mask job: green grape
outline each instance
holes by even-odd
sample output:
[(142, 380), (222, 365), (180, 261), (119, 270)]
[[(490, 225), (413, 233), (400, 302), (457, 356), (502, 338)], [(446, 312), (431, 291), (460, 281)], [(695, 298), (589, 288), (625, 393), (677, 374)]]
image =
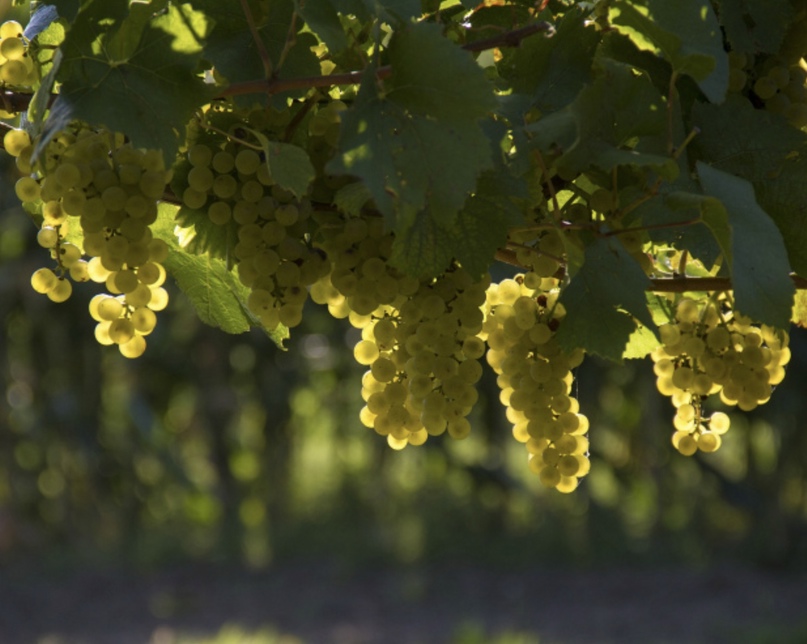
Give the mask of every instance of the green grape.
[(199, 167), (205, 167), (210, 165), (213, 157), (212, 149), (208, 146), (203, 144), (195, 144), (188, 150), (188, 160), (192, 166)]
[(730, 92), (737, 93), (741, 92), (745, 87), (748, 81), (748, 76), (745, 70), (733, 68), (729, 72), (729, 82), (728, 89)]
[(31, 141), (30, 137), (26, 131), (18, 129), (11, 129), (6, 132), (3, 139), (3, 147), (12, 157), (17, 157), (27, 148), (31, 146)]
[(0, 80), (8, 85), (19, 86), (25, 85), (28, 78), (28, 70), (23, 62), (19, 60), (9, 60), (0, 66)]
[(58, 303), (66, 301), (72, 295), (72, 285), (70, 281), (64, 278), (58, 278), (54, 286), (46, 292), (46, 296), (52, 301)]
[(117, 343), (120, 352), (124, 357), (132, 359), (139, 357), (146, 351), (146, 341), (144, 337), (140, 335), (136, 335), (125, 342)]
[(130, 341), (135, 335), (135, 331), (134, 326), (129, 318), (117, 318), (111, 322), (108, 331), (110, 339), (116, 344), (124, 344)]
[(214, 201), (208, 208), (208, 216), (213, 223), (217, 225), (226, 225), (232, 218), (232, 211), (228, 203), (224, 201)]
[(182, 193), (182, 200), (184, 205), (193, 210), (199, 210), (207, 203), (207, 194), (198, 191), (188, 186)]
[(41, 294), (45, 294), (54, 289), (58, 281), (58, 277), (51, 269), (45, 268), (40, 268), (34, 272), (31, 278), (31, 284), (34, 291)]
[(44, 248), (50, 249), (58, 247), (60, 241), (60, 237), (58, 229), (50, 226), (44, 226), (37, 234), (37, 243)]
[(157, 320), (156, 314), (150, 309), (146, 307), (138, 307), (133, 310), (130, 316), (131, 321), (135, 331), (139, 335), (147, 335), (151, 333), (156, 326)]
[(207, 166), (203, 166), (194, 166), (189, 172), (187, 178), (188, 186), (199, 193), (206, 193), (212, 189), (213, 187), (215, 177), (212, 171)]
[(762, 100), (767, 100), (773, 97), (777, 93), (778, 89), (776, 82), (772, 79), (766, 76), (756, 80), (753, 86), (754, 93)]
[(259, 154), (253, 150), (247, 148), (239, 150), (234, 159), (234, 164), (237, 171), (245, 175), (251, 175), (255, 173), (260, 165), (261, 161)]
[(220, 199), (228, 199), (234, 196), (238, 189), (238, 184), (235, 178), (227, 174), (223, 174), (216, 177), (213, 183), (212, 190), (213, 194)]
[(0, 24), (0, 39), (15, 38), (21, 38), (23, 34), (24, 30), (22, 26), (19, 22), (12, 20), (8, 20)]
[(222, 151), (218, 151), (213, 155), (211, 163), (213, 170), (217, 173), (221, 175), (227, 174), (233, 170), (235, 166), (235, 161), (234, 157), (230, 152)]

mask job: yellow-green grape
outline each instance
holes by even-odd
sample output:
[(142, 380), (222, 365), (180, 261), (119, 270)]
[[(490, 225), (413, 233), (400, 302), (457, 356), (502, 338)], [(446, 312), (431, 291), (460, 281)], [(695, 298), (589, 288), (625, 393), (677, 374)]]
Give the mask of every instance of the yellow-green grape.
[(0, 24), (0, 39), (13, 38), (18, 38), (22, 37), (24, 30), (23, 26), (18, 22), (11, 19)]
[(772, 79), (766, 76), (756, 80), (753, 86), (754, 93), (762, 100), (767, 100), (773, 97), (778, 90), (776, 82)]
[(57, 279), (56, 283), (51, 289), (46, 292), (46, 296), (52, 301), (58, 303), (66, 301), (72, 295), (72, 284), (67, 278), (62, 277)]
[(118, 347), (120, 352), (123, 356), (131, 359), (139, 357), (146, 351), (146, 339), (141, 335), (135, 335), (126, 342), (118, 343)]
[(31, 138), (25, 130), (13, 129), (6, 132), (3, 139), (3, 147), (12, 157), (17, 157), (21, 154), (23, 150), (31, 145)]
[(34, 291), (41, 294), (45, 294), (54, 289), (59, 279), (52, 269), (46, 268), (40, 268), (33, 273), (31, 279), (31, 284)]

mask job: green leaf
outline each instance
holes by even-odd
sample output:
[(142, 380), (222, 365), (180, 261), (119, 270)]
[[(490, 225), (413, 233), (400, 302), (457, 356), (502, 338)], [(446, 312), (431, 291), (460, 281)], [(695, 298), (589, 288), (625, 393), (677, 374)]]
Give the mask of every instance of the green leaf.
[(485, 116), (497, 106), (492, 86), (471, 55), (444, 37), (441, 28), (437, 25), (422, 23), (396, 32), (390, 43), (388, 53), (392, 73), (385, 87), (389, 101), (415, 114), (426, 115), (441, 120), (476, 120)]
[(716, 169), (744, 178), (752, 183), (758, 204), (773, 220), (781, 232), (791, 267), (800, 275), (807, 276), (807, 226), (803, 225), (807, 218), (807, 202), (804, 197), (804, 187), (807, 183), (807, 134), (787, 124), (782, 118), (762, 110), (756, 110), (744, 98), (730, 98), (721, 106), (696, 105), (693, 111), (693, 122), (702, 132), (692, 143), (700, 154), (700, 158)]
[[(585, 13), (579, 9), (573, 9), (564, 14), (556, 28), (556, 33), (551, 37), (537, 35), (523, 41), (518, 47), (504, 50), (503, 57), (498, 66), (499, 74), (511, 84), (513, 95), (502, 97), (504, 112), (513, 118), (514, 122), (520, 121), (530, 108), (535, 107), (545, 114), (556, 111), (572, 102), (583, 87), (591, 81), (593, 57), (600, 39), (600, 33), (591, 25), (587, 25)], [(507, 11), (511, 7), (490, 7)]]
[(332, 201), (340, 211), (354, 217), (358, 217), (361, 213), (363, 208), (372, 197), (367, 187), (362, 182), (354, 182), (346, 185), (337, 190)]
[[(240, 2), (215, 0), (191, 0), (194, 7), (203, 12), (216, 22), (208, 38), (204, 56), (231, 84), (265, 78), (266, 73), (259, 52)], [(293, 0), (271, 0), (263, 11), (261, 3), (250, 0), (251, 13), (264, 47), (272, 64), (272, 71), (280, 79), (316, 76), (321, 73), (319, 62), (311, 47), (319, 44), (312, 34), (298, 31), (304, 26), (302, 20), (295, 20), (296, 32), (289, 33), (295, 13), (295, 4)], [(284, 109), (289, 96), (304, 96), (308, 90), (303, 89), (275, 94), (272, 98), (273, 104)], [(256, 96), (235, 96), (237, 103), (243, 106), (251, 105)], [(282, 66), (278, 69), (282, 53), (288, 45)]]
[(449, 232), (441, 227), (425, 212), (421, 211), (406, 217), (402, 232), (396, 235), (391, 256), (388, 261), (405, 273), (417, 277), (432, 277), (443, 273), (453, 259), (451, 249), (453, 240)]
[(753, 55), (759, 52), (773, 54), (779, 52), (785, 34), (793, 17), (793, 9), (789, 0), (720, 0), (719, 17), (725, 31), (731, 50)]
[(377, 206), (392, 227), (403, 209), (427, 209), (442, 225), (450, 225), (469, 192), (473, 190), (477, 175), (490, 164), (490, 151), (487, 140), (475, 122), (469, 121), (447, 124), (410, 114), (389, 102), (360, 100), (343, 116), (340, 148), (343, 153), (326, 166), (329, 172), (356, 175), (365, 182)]
[[(122, 20), (119, 13), (101, 14), (100, 20), (98, 12), (82, 11), (66, 36), (62, 49), (64, 56), (57, 78), (63, 85), (56, 103), (60, 111), (70, 117), (126, 134), (136, 147), (162, 149), (168, 167), (172, 164), (178, 147), (178, 138), (195, 109), (210, 99), (209, 90), (196, 75), (201, 49), (194, 30), (205, 30), (205, 18), (185, 5), (171, 5), (163, 14), (152, 19), (142, 9), (134, 10)], [(95, 9), (99, 3), (93, 3), (90, 8)]]
[(480, 277), (487, 272), (497, 250), (505, 245), (508, 230), (515, 225), (523, 223), (523, 216), (520, 209), (505, 195), (497, 195), (491, 192), (481, 191), (468, 199), (450, 232), (449, 245), (455, 259), (474, 277)]
[(269, 140), (265, 135), (255, 130), (247, 128), (260, 141), (265, 157), (265, 161), (271, 177), (280, 187), (290, 191), (299, 198), (305, 196), (311, 183), (317, 174), (307, 152), (298, 146)]
[(699, 179), (706, 193), (720, 200), (726, 209), (731, 230), (733, 260), (730, 266), (735, 298), (736, 308), (742, 313), (759, 322), (779, 328), (788, 328), (794, 301), (795, 286), (789, 276), (790, 269), (782, 236), (769, 216), (757, 203), (752, 185), (747, 181), (699, 162), (697, 168)]
[[(252, 327), (264, 328), (260, 322), (246, 307), (249, 291), (228, 268), (225, 261), (205, 255), (190, 254), (182, 248), (175, 233), (174, 218), (176, 207), (168, 204), (160, 204), (158, 220), (152, 227), (154, 235), (169, 244), (169, 255), (164, 264), (167, 271), (190, 301), (202, 322), (232, 334), (244, 333)], [(285, 327), (268, 334), (278, 346), (282, 346), (282, 339), (288, 335)]]
[(649, 329), (642, 325), (638, 325), (636, 329), (629, 337), (628, 343), (622, 356), (623, 359), (643, 359), (659, 346), (659, 341), (655, 334)]
[(719, 201), (703, 194), (698, 185), (687, 176), (681, 178), (673, 184), (661, 187), (659, 194), (639, 205), (631, 214), (631, 226), (643, 225), (656, 227), (649, 230), (650, 237), (654, 242), (671, 244), (680, 249), (685, 248), (693, 258), (700, 260), (707, 267), (712, 267), (722, 253), (730, 262), (731, 254), (730, 230), (725, 212)]
[(641, 137), (655, 139), (665, 131), (666, 125), (664, 100), (644, 75), (636, 75), (628, 66), (608, 62), (603, 72), (591, 85), (584, 88), (572, 104), (535, 122), (525, 128), (537, 146), (547, 155), (558, 154), (557, 165), (575, 174), (596, 167), (609, 172), (617, 166), (650, 167), (666, 178), (673, 179), (678, 175), (678, 167), (674, 159), (666, 155), (636, 151), (636, 146)]
[(560, 302), (566, 309), (566, 315), (562, 320), (556, 336), (561, 346), (567, 349), (582, 347), (588, 352), (617, 362), (621, 361), (631, 335), (636, 329), (636, 319), (651, 330), (657, 329), (648, 309), (645, 292), (650, 285), (649, 279), (635, 261), (618, 241), (609, 237), (601, 237), (586, 246), (584, 264), (561, 293)]
[(728, 58), (723, 46), (722, 32), (711, 4), (708, 0), (678, 0), (674, 3), (667, 0), (615, 0), (610, 10), (610, 22), (620, 31), (630, 37), (639, 48), (652, 51), (668, 60), (675, 71), (693, 78), (710, 101), (717, 103), (724, 101), (728, 87)]
[(331, 0), (295, 0), (295, 6), (296, 10), (311, 30), (320, 37), (327, 46), (330, 54), (337, 53), (347, 47), (347, 39), (336, 8)]

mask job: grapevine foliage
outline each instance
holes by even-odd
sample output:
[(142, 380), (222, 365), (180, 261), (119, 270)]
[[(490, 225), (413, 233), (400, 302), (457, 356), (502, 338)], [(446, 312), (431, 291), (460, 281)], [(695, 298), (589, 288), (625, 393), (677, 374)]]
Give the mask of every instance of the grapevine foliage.
[(570, 492), (589, 470), (587, 421), (573, 393), (573, 370), (588, 352), (615, 361), (652, 356), (660, 390), (677, 407), (673, 444), (683, 455), (717, 450), (730, 421), (724, 412), (703, 409), (709, 396), (746, 411), (767, 400), (784, 375), (790, 322), (807, 326), (807, 304), (798, 289), (807, 285), (807, 6), (804, 0), (730, 2), (645, 0), (437, 2), (433, 0), (221, 1), (44, 0), (32, 4), (29, 18), (0, 25), (3, 146), (21, 172), (15, 190), (38, 231), (46, 265), (32, 275), (32, 288), (59, 303), (71, 296), (73, 281), (103, 284), (90, 305), (99, 343), (117, 346), (126, 357), (140, 356), (167, 300), (164, 279), (172, 277), (205, 322), (235, 334), (260, 326), (280, 342), (318, 304), (362, 330), (354, 356), (365, 367), (361, 421), (399, 449), (437, 435), (468, 436), (483, 357), (496, 373), (515, 438), (526, 445), (532, 469), (547, 486)]

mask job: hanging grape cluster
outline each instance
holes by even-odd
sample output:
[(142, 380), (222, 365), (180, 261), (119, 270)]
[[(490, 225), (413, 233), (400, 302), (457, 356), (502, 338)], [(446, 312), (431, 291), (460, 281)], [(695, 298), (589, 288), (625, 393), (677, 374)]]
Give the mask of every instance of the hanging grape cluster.
[(691, 455), (698, 451), (713, 452), (721, 446), (723, 434), (729, 429), (729, 417), (721, 410), (707, 415), (703, 407), (708, 397), (717, 396), (726, 405), (749, 411), (769, 400), (774, 386), (783, 380), (790, 357), (787, 333), (764, 326), (754, 326), (749, 319), (733, 311), (731, 298), (726, 294), (714, 294), (699, 300), (685, 297), (675, 302), (673, 319), (660, 327), (661, 345), (651, 353), (659, 392), (670, 397), (675, 408), (673, 444), (681, 454)]
[[(0, 82), (7, 86), (18, 87), (30, 87), (36, 84), (38, 80), (38, 74), (36, 66), (28, 53), (28, 42), (23, 35), (23, 27), (18, 21), (10, 20), (0, 24)], [(7, 118), (14, 115), (5, 111), (1, 116)]]
[[(90, 313), (97, 322), (95, 336), (102, 345), (116, 345), (124, 356), (132, 358), (142, 355), (146, 347), (145, 337), (156, 327), (156, 312), (167, 307), (168, 295), (162, 285), (166, 276), (163, 265), (169, 251), (166, 242), (153, 237), (150, 227), (157, 219), (157, 202), (163, 195), (171, 172), (166, 170), (161, 151), (133, 149), (119, 134), (80, 127), (60, 132), (47, 144), (37, 160), (32, 162), (34, 143), (24, 130), (11, 130), (3, 137), (6, 150), (15, 157), (18, 169), (25, 174), (15, 185), (17, 195), (28, 210), (42, 219), (36, 241), (49, 252), (55, 265), (36, 270), (31, 278), (32, 288), (55, 302), (65, 302), (73, 292), (72, 282), (90, 281), (105, 284), (108, 294), (97, 295), (90, 305)], [(76, 232), (77, 243), (70, 242), (72, 230)]]
[(187, 159), (190, 164), (182, 199), (184, 205), (192, 210), (206, 212), (210, 221), (217, 226), (230, 226), (237, 241), (233, 249), (239, 280), (251, 290), (247, 305), (266, 328), (271, 331), (281, 325), (291, 328), (301, 324), (303, 306), (308, 298), (308, 287), (328, 272), (329, 267), (322, 254), (310, 245), (312, 205), (307, 198), (299, 199), (275, 183), (260, 147), (239, 139), (226, 141), (221, 145), (212, 147), (204, 143), (197, 143), (188, 150)]
[(514, 437), (525, 445), (528, 452), (530, 469), (537, 474), (544, 485), (566, 492), (572, 492), (590, 468), (588, 456), (588, 418), (579, 412), (579, 403), (572, 393), (574, 377), (571, 371), (583, 361), (583, 350), (565, 353), (553, 338), (566, 313), (558, 302), (557, 280), (530, 272), (489, 286), (485, 306), (486, 316), (482, 332), (488, 344), (487, 361), (496, 373), (502, 402), (507, 407), (507, 417), (513, 424)]

